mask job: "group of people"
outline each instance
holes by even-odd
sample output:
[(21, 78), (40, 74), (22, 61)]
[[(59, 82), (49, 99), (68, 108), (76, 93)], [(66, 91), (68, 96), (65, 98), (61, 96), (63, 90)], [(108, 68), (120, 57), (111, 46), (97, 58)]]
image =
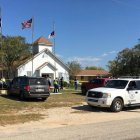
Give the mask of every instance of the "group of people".
[[(63, 90), (64, 83), (63, 78), (62, 76), (60, 79), (57, 78), (53, 80), (51, 78), (48, 74), (47, 77), (46, 77), (48, 81), (49, 86), (52, 87), (53, 87), (54, 91), (52, 92), (57, 93), (59, 92), (59, 90)], [(77, 90), (78, 88), (78, 81), (75, 77), (74, 82), (74, 89)]]
[(59, 89), (63, 90), (63, 77), (62, 77), (59, 79), (56, 78), (53, 82), (54, 88), (54, 93), (60, 92), (59, 91)]
[(56, 78), (56, 79), (52, 81), (50, 77), (49, 76), (48, 74), (47, 77), (46, 77), (48, 81), (48, 83), (50, 87), (53, 86), (54, 88), (54, 93), (58, 93), (60, 89), (63, 89), (63, 77), (59, 78), (61, 79)]

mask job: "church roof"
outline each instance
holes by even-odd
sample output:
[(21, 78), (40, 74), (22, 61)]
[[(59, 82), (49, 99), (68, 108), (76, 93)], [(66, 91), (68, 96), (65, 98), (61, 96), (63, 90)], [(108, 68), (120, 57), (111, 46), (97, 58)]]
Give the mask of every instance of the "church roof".
[[(33, 58), (30, 58), (22, 64), (23, 65), (18, 66), (18, 69), (22, 67), (24, 65), (31, 61), (35, 58), (42, 53), (44, 53), (44, 52), (48, 54), (54, 59), (58, 61), (60, 63), (68, 70), (69, 70), (69, 67), (65, 64), (64, 63), (63, 61), (62, 61), (50, 51), (46, 48), (47, 49), (45, 49), (33, 56)], [(43, 63), (42, 65), (39, 65), (41, 66), (37, 68), (38, 70), (42, 68), (47, 65), (50, 67), (54, 68), (55, 69), (56, 69), (55, 66), (48, 62), (45, 62), (47, 63)]]
[(44, 63), (37, 68), (36, 70), (40, 70), (41, 69), (47, 65), (55, 70), (57, 70), (57, 68), (55, 66), (48, 62), (46, 62)]
[(52, 42), (51, 42), (47, 39), (44, 37), (42, 36), (36, 40), (33, 44), (34, 45), (42, 44), (45, 45), (49, 46), (53, 46)]
[(105, 75), (109, 75), (109, 72), (105, 70), (82, 70), (75, 76), (94, 76)]

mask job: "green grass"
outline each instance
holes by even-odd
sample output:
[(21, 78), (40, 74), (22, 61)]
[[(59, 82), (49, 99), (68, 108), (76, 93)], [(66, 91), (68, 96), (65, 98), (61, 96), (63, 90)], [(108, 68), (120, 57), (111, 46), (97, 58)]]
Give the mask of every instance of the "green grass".
[(69, 107), (75, 105), (80, 104), (83, 102), (84, 102), (85, 97), (80, 94), (80, 91), (68, 90), (64, 90), (63, 89), (62, 94), (52, 95), (50, 95), (48, 99), (44, 102), (37, 100), (33, 100), (21, 101), (16, 97), (9, 98), (7, 95), (4, 95), (0, 96), (0, 125), (13, 124), (18, 123), (22, 123), (30, 121), (36, 121), (40, 119), (43, 119), (43, 115), (39, 113), (37, 113), (43, 109), (47, 109), (55, 107)]
[(43, 119), (43, 115), (39, 114), (27, 114), (13, 115), (9, 114), (11, 115), (4, 115), (0, 116), (0, 125), (3, 126), (7, 125), (8, 124), (12, 124), (23, 123), (31, 121), (37, 121), (41, 119)]

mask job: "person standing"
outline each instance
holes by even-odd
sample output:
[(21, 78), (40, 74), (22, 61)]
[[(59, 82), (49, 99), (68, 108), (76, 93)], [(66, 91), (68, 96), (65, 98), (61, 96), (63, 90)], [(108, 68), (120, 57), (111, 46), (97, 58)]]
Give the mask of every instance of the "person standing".
[(49, 86), (50, 88), (51, 86), (51, 81), (49, 75), (47, 73), (46, 78), (48, 82)]
[(63, 89), (63, 77), (61, 77), (60, 82), (60, 89), (64, 90)]
[(78, 81), (75, 77), (74, 84), (75, 90), (79, 89), (78, 88)]
[(54, 85), (54, 93), (58, 93), (59, 91), (59, 86), (57, 78), (56, 78), (53, 83)]

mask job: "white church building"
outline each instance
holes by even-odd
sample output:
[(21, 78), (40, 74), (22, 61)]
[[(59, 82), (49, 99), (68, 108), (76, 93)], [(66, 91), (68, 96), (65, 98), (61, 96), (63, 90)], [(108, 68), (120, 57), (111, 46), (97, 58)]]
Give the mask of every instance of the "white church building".
[(43, 37), (39, 37), (33, 44), (33, 57), (27, 60), (24, 64), (20, 65), (17, 69), (17, 75), (20, 76), (25, 76), (23, 75), (29, 76), (40, 77), (44, 77), (48, 74), (51, 78), (52, 79), (59, 78), (63, 77), (64, 81), (70, 82), (69, 81), (69, 75), (68, 70), (69, 72), (69, 67), (53, 53), (53, 44), (47, 39)]

